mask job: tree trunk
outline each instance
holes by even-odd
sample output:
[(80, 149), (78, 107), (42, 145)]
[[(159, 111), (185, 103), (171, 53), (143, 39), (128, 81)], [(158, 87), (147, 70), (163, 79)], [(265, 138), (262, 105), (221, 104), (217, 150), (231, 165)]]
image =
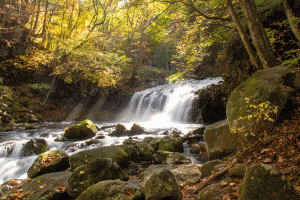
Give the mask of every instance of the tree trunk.
[(226, 6), (227, 4), (228, 11), (230, 15), (233, 20), (244, 45), (247, 52), (250, 58), (250, 61), (252, 65), (257, 69), (255, 70), (259, 70), (259, 62), (256, 56), (255, 50), (254, 50), (249, 41), (250, 41), (249, 37), (247, 36), (242, 27), (240, 23), (238, 18), (235, 13), (232, 5), (231, 0), (226, 0)]
[(291, 27), (291, 29), (296, 37), (299, 42), (300, 40), (300, 29), (297, 24), (297, 20), (293, 12), (292, 11), (292, 10), (288, 3), (288, 0), (283, 0), (283, 3), (284, 7), (289, 23)]
[(277, 64), (275, 55), (274, 55), (272, 47), (268, 38), (265, 30), (262, 24), (259, 19), (255, 4), (253, 0), (240, 0), (241, 6), (247, 20), (249, 29), (251, 36), (252, 40), (263, 67), (264, 68), (269, 68), (274, 66)]

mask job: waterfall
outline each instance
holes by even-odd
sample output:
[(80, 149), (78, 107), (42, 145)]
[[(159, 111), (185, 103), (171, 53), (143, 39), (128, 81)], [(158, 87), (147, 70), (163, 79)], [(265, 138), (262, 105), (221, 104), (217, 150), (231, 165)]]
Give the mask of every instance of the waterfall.
[(126, 109), (119, 115), (118, 121), (133, 122), (142, 122), (155, 120), (155, 123), (163, 124), (174, 123), (191, 123), (190, 114), (192, 110), (192, 106), (194, 101), (197, 97), (196, 92), (197, 91), (209, 85), (217, 83), (223, 79), (219, 77), (217, 78), (211, 78), (203, 80), (191, 80), (183, 81), (180, 83), (171, 83), (161, 86), (159, 86), (141, 91), (135, 93)]

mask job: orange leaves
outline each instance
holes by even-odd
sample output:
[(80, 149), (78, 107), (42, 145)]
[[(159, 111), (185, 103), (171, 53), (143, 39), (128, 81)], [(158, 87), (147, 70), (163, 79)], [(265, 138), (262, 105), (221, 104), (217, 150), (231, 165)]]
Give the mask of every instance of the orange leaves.
[(59, 184), (57, 185), (55, 190), (57, 191), (55, 192), (62, 193), (66, 191), (66, 187), (63, 186)]

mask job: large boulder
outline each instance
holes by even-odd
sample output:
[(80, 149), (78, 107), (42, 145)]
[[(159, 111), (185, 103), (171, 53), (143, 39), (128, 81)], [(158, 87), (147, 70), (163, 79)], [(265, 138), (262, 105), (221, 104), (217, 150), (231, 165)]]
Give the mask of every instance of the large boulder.
[(165, 151), (158, 150), (153, 156), (155, 162), (158, 163), (169, 164), (173, 164), (178, 163), (176, 164), (185, 163), (190, 163), (192, 162), (191, 159), (185, 156), (181, 153), (177, 152), (173, 152)]
[(145, 194), (146, 200), (153, 200), (151, 199), (160, 200), (165, 199), (176, 200), (180, 199), (182, 196), (180, 186), (175, 176), (168, 170), (166, 169), (152, 175), (145, 183)]
[(131, 160), (136, 161), (142, 162), (143, 161), (152, 161), (153, 154), (155, 153), (155, 150), (148, 144), (141, 141), (131, 140), (133, 139), (128, 139), (124, 141), (123, 142), (123, 148), (127, 153), (129, 156)]
[(158, 149), (163, 151), (178, 152), (183, 152), (183, 140), (181, 138), (168, 136), (163, 136), (165, 137), (162, 137), (159, 143), (159, 145)]
[(240, 200), (256, 200), (258, 199), (263, 200), (276, 199), (295, 200), (300, 199), (300, 196), (290, 182), (288, 182), (283, 174), (276, 168), (270, 165), (257, 164), (248, 168), (247, 170), (241, 186), (241, 191), (239, 197)]
[(76, 168), (87, 164), (96, 158), (110, 158), (115, 162), (116, 162), (121, 166), (126, 166), (129, 162), (130, 159), (128, 155), (121, 146), (106, 146), (104, 147), (100, 147), (89, 150), (82, 151), (71, 156), (70, 157), (70, 166), (71, 170), (75, 170)]
[(51, 150), (39, 155), (35, 160), (31, 167), (29, 169), (27, 173), (27, 174), (29, 178), (33, 178), (39, 176), (43, 174), (57, 172), (63, 171), (69, 168), (69, 155), (64, 152), (61, 150)]
[(63, 171), (65, 172), (60, 172), (45, 174), (35, 178), (26, 180), (21, 184), (14, 187), (1, 198), (6, 199), (13, 199), (34, 200), (38, 199), (42, 200), (49, 200), (60, 199), (69, 200), (73, 199), (66, 193), (67, 182), (71, 175), (71, 172), (67, 171)]
[(232, 152), (236, 150), (239, 145), (238, 140), (236, 135), (231, 133), (230, 131), (229, 124), (228, 120), (223, 120), (207, 127), (204, 133), (204, 138), (206, 149), (207, 156), (209, 160), (218, 159), (220, 159), (224, 157), (229, 155)]
[(89, 120), (85, 120), (80, 123), (71, 127), (66, 128), (65, 130), (64, 137), (68, 139), (84, 139), (92, 137), (96, 135), (97, 131), (97, 129), (95, 125), (94, 125), (92, 121)]
[(49, 150), (48, 144), (47, 143), (45, 139), (32, 139), (26, 143), (23, 147), (20, 153), (21, 158), (22, 157), (29, 156), (33, 154), (40, 154), (45, 152)]
[(241, 145), (246, 146), (251, 142), (251, 137), (254, 136), (257, 131), (271, 130), (278, 119), (281, 111), (294, 92), (294, 85), (296, 74), (292, 69), (278, 66), (280, 67), (275, 67), (258, 71), (251, 76), (247, 81), (235, 89), (230, 96), (226, 107), (227, 115), (231, 131), (237, 136)]
[(84, 166), (79, 167), (75, 169), (70, 178), (68, 182), (67, 192), (70, 196), (75, 197), (79, 196), (82, 192), (90, 186), (99, 182), (102, 181), (106, 180), (123, 179), (123, 176), (119, 166), (116, 162), (113, 162), (111, 158), (98, 158)]
[(126, 182), (119, 180), (107, 180), (95, 184), (86, 189), (76, 200), (111, 200), (115, 199), (126, 200), (141, 200), (145, 199), (144, 194), (144, 190), (140, 187), (134, 184), (127, 182)]

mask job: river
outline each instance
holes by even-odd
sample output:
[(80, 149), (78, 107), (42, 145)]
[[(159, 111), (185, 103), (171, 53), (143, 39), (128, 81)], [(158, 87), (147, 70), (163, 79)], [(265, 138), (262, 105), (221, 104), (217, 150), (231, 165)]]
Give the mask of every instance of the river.
[[(164, 131), (169, 131), (173, 129), (180, 130), (184, 134), (203, 125), (199, 119), (195, 122), (191, 121), (190, 114), (193, 102), (196, 98), (195, 92), (211, 84), (215, 84), (223, 80), (220, 78), (212, 78), (201, 81), (195, 80), (190, 80), (179, 83), (172, 83), (148, 89), (135, 93), (126, 108), (114, 121), (108, 122), (103, 122), (93, 119), (93, 122), (100, 127), (121, 123), (125, 125), (129, 130), (133, 123), (137, 123), (146, 129), (149, 134), (137, 135), (133, 137), (137, 139), (142, 139), (147, 136), (162, 137)], [(114, 129), (106, 129), (98, 132), (94, 138), (103, 133), (106, 137), (102, 139), (97, 139), (98, 143), (87, 145), (84, 140), (78, 141), (55, 141), (55, 137), (61, 137), (64, 133), (65, 128), (78, 123), (78, 121), (65, 121), (63, 122), (48, 122), (36, 124), (36, 129), (32, 130), (25, 130), (23, 124), (18, 124), (14, 131), (0, 133), (0, 184), (12, 179), (23, 179), (27, 178), (27, 171), (37, 157), (37, 155), (25, 157), (20, 157), (20, 153), (23, 145), (31, 139), (36, 138), (45, 139), (49, 146), (49, 149), (57, 149), (62, 150), (71, 155), (83, 150), (95, 148), (100, 146), (104, 146), (121, 144), (129, 136), (119, 137), (108, 136), (109, 132)], [(193, 162), (199, 162), (191, 156), (186, 148), (184, 154), (191, 157)]]

